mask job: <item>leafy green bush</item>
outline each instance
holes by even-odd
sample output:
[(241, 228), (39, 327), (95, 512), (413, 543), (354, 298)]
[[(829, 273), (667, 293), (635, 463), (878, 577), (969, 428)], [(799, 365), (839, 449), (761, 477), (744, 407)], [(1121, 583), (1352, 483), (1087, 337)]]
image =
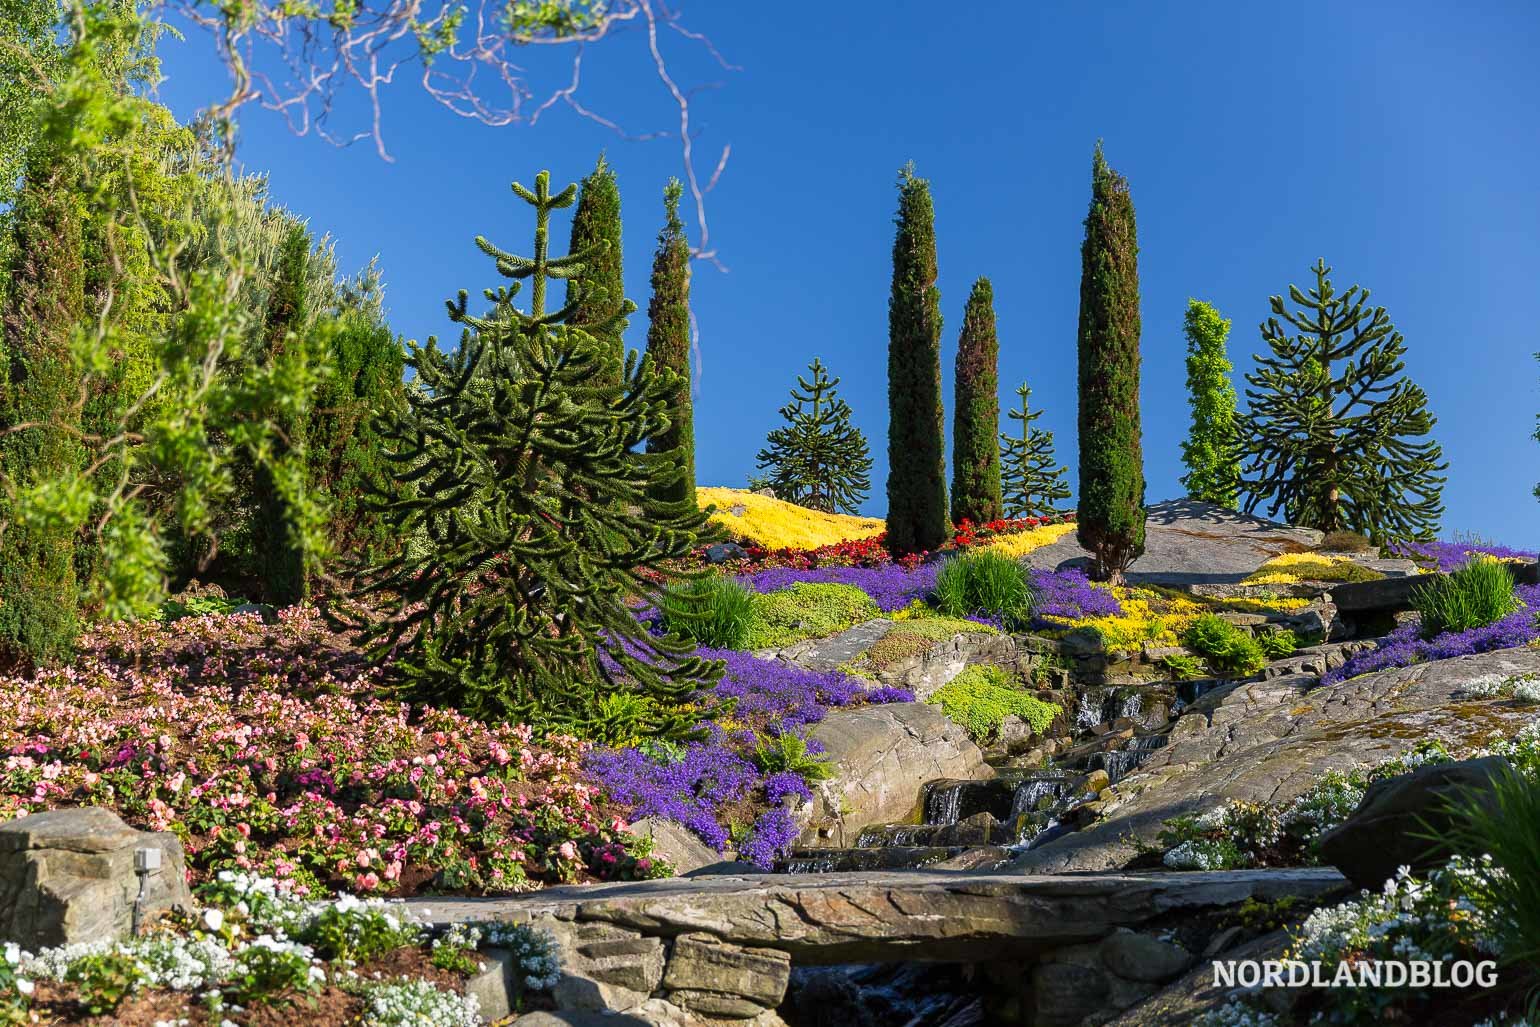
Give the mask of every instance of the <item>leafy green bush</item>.
[(1186, 679), (1198, 677), (1204, 672), (1201, 662), (1195, 657), (1185, 653), (1170, 653), (1162, 657), (1162, 662), (1176, 679)]
[(1470, 893), (1487, 921), (1495, 927), (1502, 959), (1531, 983), (1537, 983), (1536, 967), (1540, 967), (1540, 779), (1522, 770), (1508, 770), (1494, 779), (1491, 792), (1477, 801), (1461, 800), (1463, 816), (1452, 833), (1451, 846), (1456, 852), (1484, 854), (1475, 861)]
[(281, 997), (287, 1002), (290, 992), (310, 993), (319, 990), (324, 974), (301, 949), (286, 947), (280, 942), (272, 945), (252, 944), (238, 952), (232, 977), (221, 990), (226, 1000), (240, 1006), (272, 1003)]
[(1263, 648), (1249, 633), (1214, 614), (1203, 614), (1188, 627), (1182, 638), (1184, 644), (1206, 658), (1211, 669), (1217, 674), (1229, 677), (1245, 677), (1260, 671), (1267, 661)]
[(955, 617), (984, 615), (996, 618), (1008, 628), (1024, 627), (1031, 621), (1036, 605), (1036, 595), (1025, 567), (1016, 560), (1003, 554), (986, 550), (966, 552), (945, 562), (938, 572), (935, 590), (936, 605), (942, 612)]
[(806, 740), (790, 731), (761, 740), (755, 751), (756, 762), (764, 773), (769, 774), (789, 771), (800, 775), (810, 781), (821, 781), (831, 779), (835, 769), (829, 764), (826, 754), (810, 752)]
[(194, 617), (212, 614), (229, 614), (239, 607), (247, 604), (248, 600), (241, 598), (232, 598), (215, 595), (201, 595), (182, 599), (169, 599), (162, 603), (158, 617), (161, 622), (171, 622), (187, 617)]
[(975, 665), (967, 668), (931, 696), (928, 702), (939, 706), (948, 718), (965, 727), (973, 738), (981, 741), (995, 738), (1006, 716), (1016, 715), (1026, 721), (1036, 733), (1042, 734), (1062, 711), (1058, 705), (1040, 700), (1021, 688), (1003, 668), (991, 665)]
[(1326, 533), (1316, 551), (1339, 553), (1359, 553), (1366, 552), (1371, 548), (1372, 544), (1368, 538), (1362, 534), (1354, 531), (1340, 530)]
[(1515, 593), (1515, 582), (1506, 565), (1494, 559), (1473, 557), (1466, 565), (1413, 590), (1412, 603), (1421, 615), (1421, 632), (1427, 639), (1446, 632), (1460, 632), (1488, 625), (1514, 612), (1521, 604)]
[(72, 962), (64, 978), (79, 989), (80, 1001), (88, 1013), (99, 1016), (115, 1012), (121, 1003), (146, 980), (138, 961), (132, 955), (122, 952), (110, 951), (86, 956)]
[(1269, 660), (1276, 660), (1285, 658), (1293, 654), (1299, 647), (1298, 639), (1292, 631), (1285, 630), (1260, 635), (1256, 637), (1257, 643), (1265, 657)]
[(866, 620), (879, 616), (881, 611), (870, 595), (855, 586), (842, 584), (798, 582), (786, 588), (752, 598), (753, 616), (742, 649), (759, 649), (783, 646), (802, 639), (826, 637)]
[(710, 575), (670, 586), (662, 595), (661, 609), (665, 628), (701, 645), (714, 648), (743, 649), (750, 632), (754, 614), (755, 594), (735, 579), (720, 575)]

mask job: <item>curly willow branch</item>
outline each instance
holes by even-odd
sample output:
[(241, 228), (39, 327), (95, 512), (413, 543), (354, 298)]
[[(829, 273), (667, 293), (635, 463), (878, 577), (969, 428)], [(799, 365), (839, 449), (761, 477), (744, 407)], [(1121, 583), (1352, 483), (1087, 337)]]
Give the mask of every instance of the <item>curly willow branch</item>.
[[(677, 85), (659, 40), (663, 28), (703, 49), (723, 70), (736, 71), (708, 38), (681, 25), (678, 13), (661, 0), (567, 0), (557, 3), (510, 0), (333, 0), (328, 11), (308, 0), (158, 0), (161, 8), (208, 32), (232, 82), (231, 94), (208, 111), (215, 121), (227, 124), (239, 108), (254, 102), (281, 115), (295, 134), (313, 133), (339, 147), (370, 138), (383, 160), (391, 160), (384, 138), (381, 94), (403, 68), (420, 69), (421, 86), (439, 103), (457, 115), (492, 126), (535, 124), (542, 114), (559, 104), (629, 140), (677, 138), (680, 142), (687, 186), (694, 202), (699, 234), (690, 254), (723, 270), (710, 236), (705, 199), (716, 186), (730, 157), (731, 145), (724, 146), (711, 174), (702, 182), (695, 163), (690, 91)], [(657, 75), (678, 110), (678, 129), (635, 134), (584, 105), (578, 97), (586, 48), (631, 29), (642, 33)], [(571, 76), (563, 87), (537, 89), (518, 57), (542, 47), (564, 48), (572, 54)], [(339, 99), (350, 85), (366, 98), (368, 127), (351, 133), (333, 126)]]

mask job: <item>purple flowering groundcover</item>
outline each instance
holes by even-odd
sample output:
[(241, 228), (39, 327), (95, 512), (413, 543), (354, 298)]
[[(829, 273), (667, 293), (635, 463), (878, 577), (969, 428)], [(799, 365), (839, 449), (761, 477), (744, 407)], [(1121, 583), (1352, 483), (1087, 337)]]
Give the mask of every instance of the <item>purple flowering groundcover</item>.
[(1468, 563), (1473, 555), (1482, 554), (1501, 559), (1505, 558), (1535, 560), (1537, 556), (1536, 552), (1503, 546), (1474, 544), (1446, 541), (1403, 543), (1393, 547), (1393, 554), (1436, 566), (1437, 570), (1446, 573), (1458, 569)]
[(933, 562), (908, 570), (895, 563), (876, 568), (854, 567), (832, 567), (812, 569), (772, 568), (741, 577), (739, 581), (754, 591), (763, 594), (784, 589), (801, 582), (851, 585), (867, 593), (883, 612), (893, 612), (928, 597), (934, 590), (938, 565)]

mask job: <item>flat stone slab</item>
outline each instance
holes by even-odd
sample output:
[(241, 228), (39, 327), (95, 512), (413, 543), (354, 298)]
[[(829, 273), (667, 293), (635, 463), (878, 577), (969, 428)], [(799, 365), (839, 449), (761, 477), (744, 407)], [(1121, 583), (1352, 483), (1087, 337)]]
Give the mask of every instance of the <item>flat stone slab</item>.
[(768, 650), (755, 653), (759, 657), (777, 659), (816, 671), (831, 671), (852, 663), (893, 628), (895, 622), (885, 619), (873, 619), (826, 638), (800, 642), (781, 650)]
[(971, 962), (1040, 954), (1065, 945), (1099, 940), (1119, 927), (1135, 927), (1174, 911), (1231, 906), (1246, 900), (1273, 901), (1290, 895), (1313, 900), (1345, 888), (1345, 880), (1332, 868), (1182, 873), (1171, 872), (1046, 875), (925, 870), (876, 873), (718, 876), (555, 888), (510, 898), (419, 898), (406, 900), (407, 908), (420, 920), (437, 925), (480, 920), (519, 922), (550, 920), (606, 923), (660, 938), (703, 933), (736, 945), (780, 950), (802, 965), (915, 960)]
[[(1172, 500), (1148, 507), (1145, 552), (1132, 566), (1126, 576), (1131, 583), (1170, 586), (1237, 584), (1274, 556), (1313, 549), (1324, 537), (1320, 531), (1286, 525), (1192, 500)], [(1022, 559), (1031, 568), (1053, 570), (1068, 562), (1090, 557), (1079, 545), (1073, 532), (1052, 544), (1034, 551)]]

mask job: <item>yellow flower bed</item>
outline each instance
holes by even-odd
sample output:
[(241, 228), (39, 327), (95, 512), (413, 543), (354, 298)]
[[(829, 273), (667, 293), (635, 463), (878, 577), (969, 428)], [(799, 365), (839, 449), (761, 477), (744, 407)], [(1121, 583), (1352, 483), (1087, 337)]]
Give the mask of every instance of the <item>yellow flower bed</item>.
[[(711, 518), (712, 522), (721, 525), (732, 537), (770, 549), (790, 548), (812, 549), (845, 541), (866, 538), (879, 534), (886, 528), (883, 519), (857, 517), (819, 512), (744, 490), (724, 488), (699, 488), (696, 493), (702, 510), (713, 504), (718, 508)], [(741, 515), (732, 512), (737, 508), (743, 509)]]
[(1067, 629), (1091, 628), (1099, 633), (1107, 650), (1134, 650), (1144, 643), (1160, 646), (1173, 646), (1179, 644), (1180, 636), (1196, 618), (1210, 609), (1204, 605), (1177, 592), (1135, 587), (1116, 587), (1111, 590), (1124, 610), (1123, 616), (1103, 616), (1072, 620), (1054, 617), (1044, 618), (1050, 622), (1063, 625)]
[(1012, 558), (1019, 558), (1056, 541), (1075, 530), (1076, 525), (1072, 522), (1039, 526), (1004, 536), (986, 546), (988, 550), (1001, 553)]
[(1244, 580), (1245, 584), (1262, 585), (1275, 584), (1280, 585), (1295, 584), (1305, 581), (1358, 582), (1383, 579), (1382, 573), (1355, 563), (1350, 557), (1306, 552), (1281, 555), (1270, 559)]

